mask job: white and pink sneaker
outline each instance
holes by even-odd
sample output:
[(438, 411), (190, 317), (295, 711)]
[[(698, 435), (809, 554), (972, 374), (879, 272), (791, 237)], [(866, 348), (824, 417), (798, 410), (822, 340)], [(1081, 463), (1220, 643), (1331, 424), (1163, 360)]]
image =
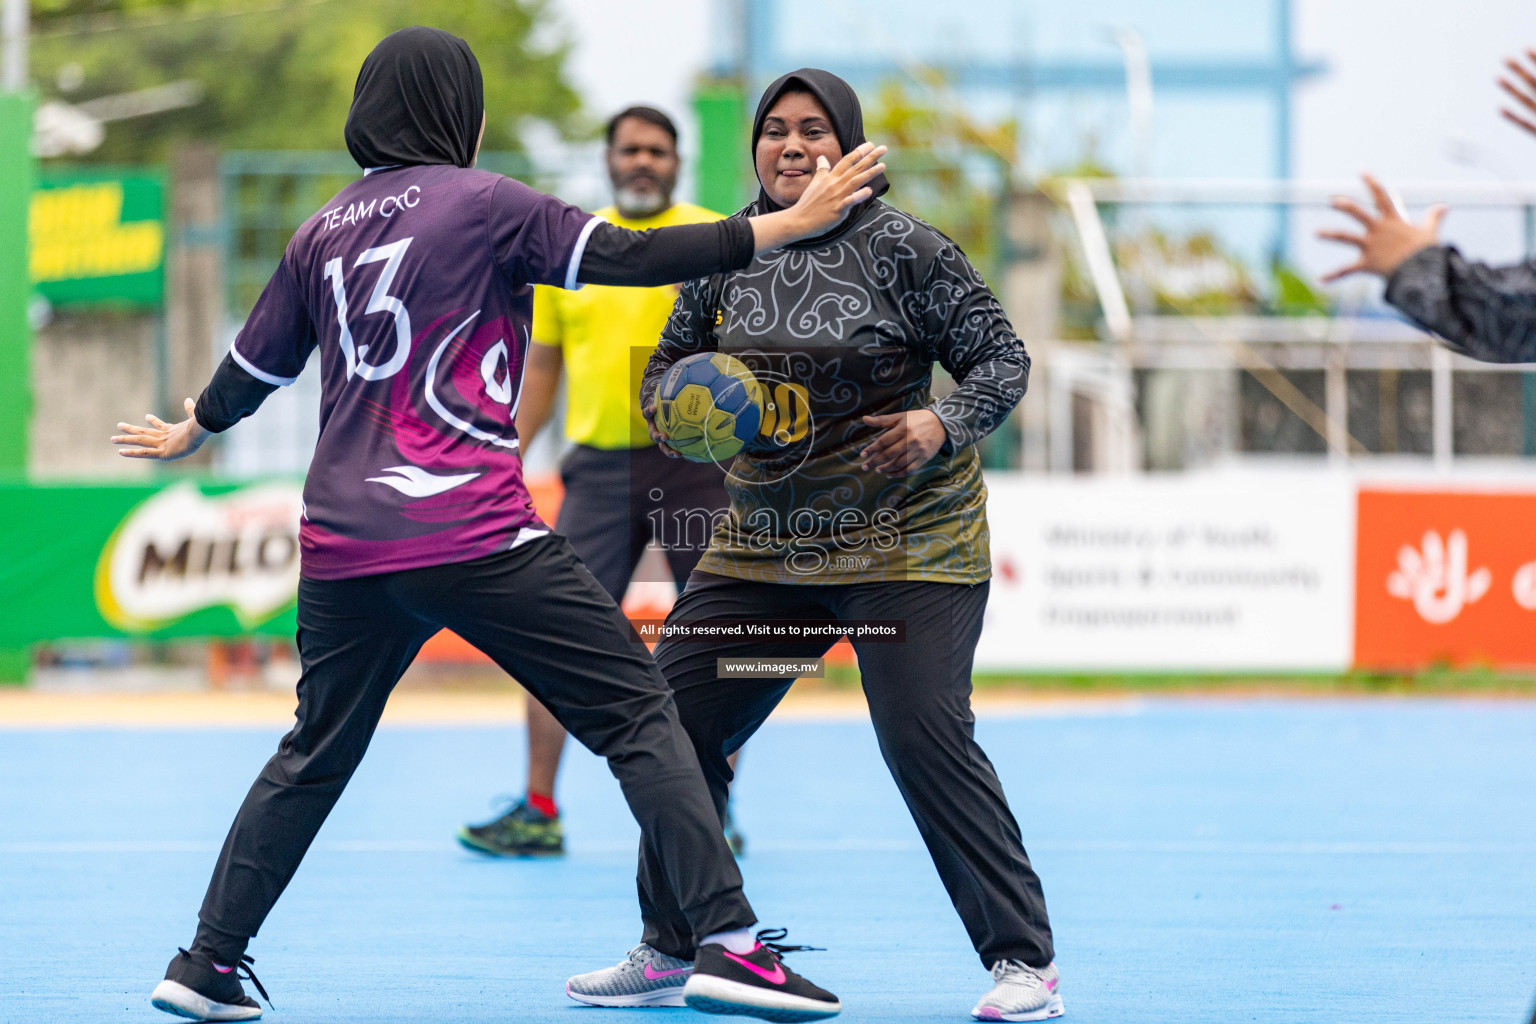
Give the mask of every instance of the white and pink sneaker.
[(1065, 1010), (1059, 991), (1059, 975), (1054, 963), (1040, 968), (1031, 967), (1018, 960), (1003, 960), (994, 964), (991, 970), (994, 986), (978, 1003), (971, 1013), (974, 1018), (983, 1021), (1039, 1021), (1062, 1016)]
[(668, 956), (643, 943), (630, 951), (625, 960), (613, 967), (573, 977), (567, 983), (566, 992), (573, 999), (590, 1005), (610, 1007), (685, 1006), (683, 988), (694, 969), (693, 963)]

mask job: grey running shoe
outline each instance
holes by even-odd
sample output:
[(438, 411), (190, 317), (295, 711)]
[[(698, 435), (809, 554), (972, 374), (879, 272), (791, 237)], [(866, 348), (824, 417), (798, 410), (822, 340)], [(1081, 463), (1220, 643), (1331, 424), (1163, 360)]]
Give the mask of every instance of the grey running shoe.
[(566, 992), (573, 999), (590, 1005), (610, 1007), (684, 1007), (684, 986), (693, 971), (694, 963), (666, 955), (642, 943), (630, 951), (626, 959), (614, 967), (572, 977), (567, 983)]
[(523, 800), (498, 819), (478, 825), (460, 827), (457, 837), (462, 845), (478, 852), (501, 856), (536, 856), (551, 857), (564, 855), (563, 832), (559, 816), (548, 816)]
[(1064, 1007), (1059, 991), (1059, 975), (1054, 963), (1041, 968), (1033, 968), (1017, 960), (1003, 960), (994, 964), (991, 970), (994, 986), (978, 1003), (971, 1013), (975, 1019), (985, 1021), (1036, 1021), (1063, 1016)]

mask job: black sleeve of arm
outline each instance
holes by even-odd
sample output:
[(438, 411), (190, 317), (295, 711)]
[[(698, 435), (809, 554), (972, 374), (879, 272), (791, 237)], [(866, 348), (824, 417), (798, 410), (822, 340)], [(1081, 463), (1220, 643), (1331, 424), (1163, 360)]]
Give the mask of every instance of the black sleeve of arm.
[(604, 223), (597, 225), (586, 244), (576, 278), (580, 284), (650, 287), (681, 282), (745, 268), (756, 254), (752, 226), (746, 218), (734, 217), (719, 221), (635, 231)]
[(267, 396), (276, 390), (278, 386), (257, 379), (236, 363), (231, 355), (226, 354), (209, 383), (196, 402), (194, 414), (199, 424), (211, 432), (218, 433), (227, 430), (240, 420), (254, 413)]
[(1439, 335), (1452, 350), (1482, 361), (1505, 363), (1536, 361), (1536, 260), (1505, 267), (1493, 267), (1466, 259), (1452, 246), (1427, 247), (1406, 260), (1387, 282), (1385, 299), (1425, 329)]

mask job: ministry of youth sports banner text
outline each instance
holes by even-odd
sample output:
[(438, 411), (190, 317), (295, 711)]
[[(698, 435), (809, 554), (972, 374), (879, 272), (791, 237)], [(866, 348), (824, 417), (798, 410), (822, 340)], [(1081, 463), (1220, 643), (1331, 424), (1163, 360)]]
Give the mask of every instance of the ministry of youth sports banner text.
[(984, 632), (976, 657), (977, 671), (1072, 672), (1339, 672), (1349, 668), (1353, 652), (1355, 483), (1332, 474), (1276, 475), (1205, 481), (1189, 478), (1130, 477), (1107, 480), (1056, 480), (993, 474), (988, 479), (993, 578)]

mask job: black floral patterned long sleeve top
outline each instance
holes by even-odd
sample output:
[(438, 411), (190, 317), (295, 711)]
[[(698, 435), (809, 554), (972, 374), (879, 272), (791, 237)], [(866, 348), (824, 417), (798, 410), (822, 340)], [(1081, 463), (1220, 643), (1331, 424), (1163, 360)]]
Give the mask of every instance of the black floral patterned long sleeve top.
[(1432, 246), (1413, 255), (1389, 278), (1385, 299), (1421, 326), (1443, 338), (1451, 349), (1481, 361), (1507, 363), (1536, 361), (1536, 260), (1505, 267), (1493, 267), (1466, 259), (1452, 246)]
[[(642, 381), (641, 404), (651, 404), (665, 370), (686, 354), (722, 350), (742, 360), (757, 377), (767, 401), (759, 436), (726, 468), (731, 504), (698, 568), (705, 572), (770, 582), (837, 583), (907, 580), (974, 583), (990, 578), (984, 487), (974, 443), (1001, 424), (1026, 391), (1030, 360), (995, 297), (958, 247), (928, 224), (875, 200), (833, 235), (759, 256), (745, 269), (685, 284)], [(930, 408), (943, 423), (948, 439), (933, 460), (906, 477), (893, 479), (859, 467), (859, 451), (879, 433), (863, 416)], [(937, 402), (931, 394), (933, 364), (944, 366), (958, 385)]]

